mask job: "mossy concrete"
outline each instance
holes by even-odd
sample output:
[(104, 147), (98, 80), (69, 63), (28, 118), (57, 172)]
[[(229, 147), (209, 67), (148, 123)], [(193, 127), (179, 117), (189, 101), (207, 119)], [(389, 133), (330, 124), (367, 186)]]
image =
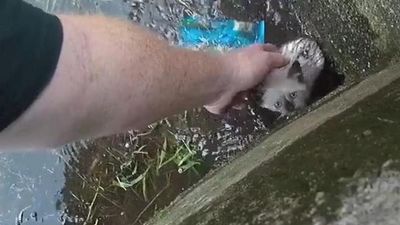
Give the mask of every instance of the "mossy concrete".
[[(276, 24), (283, 26), (283, 30), (290, 30), (295, 33), (294, 37), (307, 36), (314, 38), (320, 43), (327, 56), (334, 64), (337, 71), (347, 75), (347, 84), (355, 83), (363, 79), (366, 75), (377, 72), (389, 65), (394, 63), (394, 59), (399, 55), (399, 47), (400, 18), (399, 14), (400, 8), (397, 0), (326, 0), (307, 1), (303, 0), (297, 1), (274, 1), (252, 1), (251, 5), (247, 1), (239, 0), (227, 0), (222, 2), (223, 12), (234, 19), (249, 20), (262, 19), (264, 14), (272, 27)], [(268, 39), (274, 41), (274, 37)]]
[(400, 3), (396, 0), (360, 0), (355, 2), (355, 4), (360, 13), (364, 15), (368, 18), (371, 29), (377, 34), (376, 42), (379, 49), (388, 54), (399, 56), (400, 43), (400, 39), (397, 37), (400, 37), (400, 14), (397, 12), (400, 12)]
[[(400, 155), (396, 151), (400, 146), (395, 134), (400, 132), (399, 109), (400, 81), (390, 84), (400, 78), (400, 66), (394, 66), (368, 78), (334, 99), (272, 134), (263, 143), (224, 168), (178, 200), (169, 208), (159, 213), (149, 224), (155, 225), (202, 224), (264, 224), (268, 222), (288, 224), (307, 224), (313, 214), (306, 214), (312, 207), (311, 200), (320, 192), (332, 199), (327, 199), (327, 206), (322, 208), (317, 212), (329, 219), (333, 218), (335, 209), (339, 207), (341, 203), (337, 200), (340, 187), (338, 182), (340, 177), (347, 178), (353, 176), (356, 171), (363, 174), (378, 168), (385, 160), (400, 159)], [(266, 210), (270, 212), (267, 216), (263, 216)]]
[(304, 137), (296, 141), (272, 159), (248, 174), (243, 180), (232, 186), (208, 208), (201, 210), (196, 216), (190, 217), (181, 224), (200, 224), (204, 225), (225, 224), (291, 224), (295, 225), (318, 224), (366, 224), (365, 220), (370, 224), (400, 224), (400, 208), (387, 209), (387, 205), (395, 206), (392, 201), (398, 202), (400, 198), (400, 192), (390, 190), (400, 188), (399, 164), (400, 156), (400, 140), (397, 136), (400, 132), (400, 79), (393, 84), (386, 87), (377, 93), (361, 101), (343, 113), (331, 119)]
[(336, 64), (337, 68), (343, 73), (348, 75), (352, 75), (356, 81), (362, 76), (378, 71), (387, 65), (386, 53), (376, 45), (375, 40), (378, 36), (371, 27), (369, 19), (366, 15), (361, 14), (355, 4), (356, 1), (348, 0), (329, 0), (327, 1), (296, 1), (292, 6), (294, 11), (303, 27), (303, 31), (309, 34), (318, 40), (328, 54)]

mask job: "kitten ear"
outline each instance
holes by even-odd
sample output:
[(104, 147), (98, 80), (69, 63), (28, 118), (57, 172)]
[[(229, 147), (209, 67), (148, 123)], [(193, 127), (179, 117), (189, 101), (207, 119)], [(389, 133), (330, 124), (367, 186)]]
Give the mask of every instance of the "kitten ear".
[(288, 78), (296, 78), (298, 81), (299, 82), (303, 83), (304, 82), (304, 78), (300, 64), (297, 60), (292, 64), (292, 65), (290, 69), (289, 70), (288, 74)]

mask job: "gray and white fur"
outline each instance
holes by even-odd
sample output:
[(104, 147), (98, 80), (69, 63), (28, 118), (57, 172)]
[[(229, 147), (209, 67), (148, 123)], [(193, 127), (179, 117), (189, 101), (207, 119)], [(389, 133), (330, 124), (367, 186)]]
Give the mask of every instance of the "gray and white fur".
[(317, 43), (311, 39), (305, 38), (301, 38), (284, 44), (281, 48), (281, 53), (291, 61), (287, 66), (272, 71), (270, 75), (266, 78), (261, 88), (262, 96), (260, 106), (275, 112), (279, 112), (282, 116), (286, 115), (296, 110), (306, 107), (311, 94), (312, 89), (315, 82), (324, 67), (325, 61), (323, 54)]

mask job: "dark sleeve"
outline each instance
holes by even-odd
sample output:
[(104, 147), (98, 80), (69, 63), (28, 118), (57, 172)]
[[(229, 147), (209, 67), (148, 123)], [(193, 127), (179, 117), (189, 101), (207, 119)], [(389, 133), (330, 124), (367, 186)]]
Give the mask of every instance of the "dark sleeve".
[(61, 49), (63, 35), (61, 24), (57, 17), (46, 13), (20, 0), (0, 0), (0, 131), (7, 127), (27, 110), (31, 104), (35, 101), (51, 79), (55, 71)]

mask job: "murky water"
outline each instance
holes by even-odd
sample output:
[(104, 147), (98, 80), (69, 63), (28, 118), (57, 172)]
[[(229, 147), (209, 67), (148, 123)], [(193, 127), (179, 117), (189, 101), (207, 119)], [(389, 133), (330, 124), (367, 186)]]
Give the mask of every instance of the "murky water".
[(190, 15), (200, 15), (207, 19), (221, 16), (215, 0), (197, 0), (193, 1), (181, 0), (176, 1), (174, 0), (127, 0), (127, 3), (131, 5), (132, 9), (129, 14), (129, 18), (136, 22), (137, 22), (158, 32), (172, 43), (177, 45), (179, 41), (178, 37), (179, 35), (177, 30), (183, 18)]
[(62, 209), (61, 204), (62, 197), (60, 192), (65, 183), (65, 178), (63, 174), (64, 170), (64, 163), (57, 160), (56, 152), (50, 153), (34, 153), (12, 154), (0, 154), (0, 224), (59, 224), (59, 220), (61, 216), (57, 209)]
[[(60, 150), (48, 153), (0, 154), (0, 224), (142, 224), (154, 211), (167, 205), (181, 192), (188, 189), (210, 170), (223, 165), (256, 144), (277, 126), (283, 123), (284, 119), (277, 121), (277, 115), (252, 105), (241, 111), (232, 111), (223, 116), (213, 116), (201, 109), (195, 109), (170, 118), (145, 135), (132, 132), (122, 135), (72, 145)], [(34, 4), (48, 11), (55, 12), (102, 14), (116, 16), (137, 22), (154, 30), (174, 44), (179, 44), (177, 28), (182, 18), (187, 15), (198, 14), (208, 18), (239, 15), (241, 7), (226, 7), (223, 11), (213, 0), (101, 0), (97, 1), (85, 0), (66, 1), (58, 0), (29, 0)], [(198, 156), (202, 161), (202, 166), (198, 168), (198, 173), (181, 174), (176, 170), (170, 168), (162, 172), (149, 185), (146, 198), (137, 188), (123, 189), (115, 185), (116, 177), (123, 171), (122, 167), (135, 157), (135, 152), (142, 146), (146, 146), (145, 150), (154, 155), (156, 149), (163, 145), (165, 133), (170, 133), (178, 140), (191, 143), (197, 146)], [(278, 44), (304, 33), (295, 16), (283, 10), (284, 0), (266, 4), (249, 3), (248, 6), (258, 6), (246, 11), (248, 20), (259, 17), (261, 8), (266, 8), (268, 27), (267, 40)], [(328, 66), (324, 73), (322, 83), (327, 85), (316, 92), (315, 96), (319, 97), (327, 93), (340, 83)]]

